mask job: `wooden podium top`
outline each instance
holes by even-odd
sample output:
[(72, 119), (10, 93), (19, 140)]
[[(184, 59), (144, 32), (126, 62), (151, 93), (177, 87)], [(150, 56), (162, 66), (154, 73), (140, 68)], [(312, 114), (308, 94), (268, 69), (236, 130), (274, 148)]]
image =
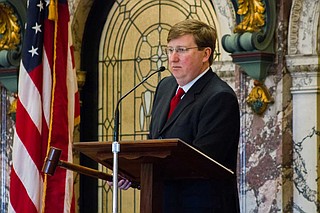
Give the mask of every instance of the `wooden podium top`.
[[(118, 154), (118, 168), (119, 174), (133, 181), (139, 182), (141, 177), (141, 164), (150, 163), (153, 165), (156, 170), (156, 176), (165, 179), (197, 178), (214, 179), (227, 179), (234, 178), (234, 172), (227, 168), (186, 143), (178, 139), (165, 139), (163, 140), (152, 140), (130, 141), (120, 141), (120, 151)], [(112, 170), (113, 164), (112, 142), (80, 142), (73, 145), (74, 149), (77, 150), (101, 164)]]

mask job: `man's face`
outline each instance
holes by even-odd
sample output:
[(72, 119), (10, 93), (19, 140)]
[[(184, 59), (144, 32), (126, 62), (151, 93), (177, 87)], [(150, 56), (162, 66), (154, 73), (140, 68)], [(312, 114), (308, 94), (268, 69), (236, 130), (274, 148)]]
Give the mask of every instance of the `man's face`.
[(180, 86), (184, 86), (185, 85), (194, 79), (209, 67), (209, 57), (211, 53), (211, 49), (207, 47), (201, 48), (203, 50), (198, 50), (196, 43), (195, 43), (193, 35), (188, 34), (177, 38), (170, 41), (167, 46), (169, 51), (168, 57), (170, 70)]

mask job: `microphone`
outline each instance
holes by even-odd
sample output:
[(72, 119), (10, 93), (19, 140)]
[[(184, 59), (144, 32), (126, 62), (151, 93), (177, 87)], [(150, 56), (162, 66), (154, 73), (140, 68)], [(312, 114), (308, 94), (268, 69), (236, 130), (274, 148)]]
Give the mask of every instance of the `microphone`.
[(148, 76), (138, 84), (129, 91), (118, 100), (115, 111), (114, 122), (114, 141), (118, 141), (119, 137), (119, 106), (121, 101), (132, 92), (138, 87), (141, 85), (151, 77), (155, 74), (161, 72), (162, 72), (166, 69), (165, 68), (164, 66), (161, 66), (158, 70), (154, 72), (150, 75)]
[(161, 66), (158, 70), (154, 72), (143, 80), (124, 95), (118, 100), (115, 111), (114, 118), (114, 136), (113, 134), (114, 139), (112, 144), (113, 160), (113, 207), (113, 211), (114, 213), (118, 212), (118, 154), (120, 151), (120, 144), (118, 143), (119, 135), (119, 106), (121, 101), (133, 91), (138, 87), (141, 85), (152, 76), (157, 73), (161, 72), (165, 70), (165, 66)]

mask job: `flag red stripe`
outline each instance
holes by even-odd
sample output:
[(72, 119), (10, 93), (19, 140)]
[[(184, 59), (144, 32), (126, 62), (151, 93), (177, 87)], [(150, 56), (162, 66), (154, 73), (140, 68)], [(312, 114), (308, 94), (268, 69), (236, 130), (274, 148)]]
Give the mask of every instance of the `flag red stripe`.
[[(15, 211), (18, 212), (25, 212), (26, 209), (28, 209), (28, 213), (37, 213), (37, 210), (33, 203), (30, 199), (23, 185), (20, 180), (17, 176), (14, 170), (13, 171), (12, 169), (10, 178), (15, 184), (10, 187), (10, 200), (12, 206), (15, 206)], [(12, 196), (16, 195), (14, 194), (19, 194), (19, 196), (20, 200), (16, 199), (13, 198), (15, 197), (11, 197)]]
[[(30, 87), (35, 86), (37, 90), (38, 94), (42, 94), (43, 80), (42, 74), (43, 72), (43, 68), (41, 63), (40, 65), (35, 68), (32, 72), (26, 73), (26, 75), (29, 75), (33, 83), (33, 85), (27, 84), (24, 85), (24, 87), (26, 90), (31, 92)], [(27, 81), (27, 79), (23, 79), (23, 81)], [(31, 97), (29, 100), (33, 100)], [(36, 104), (40, 104), (42, 103), (38, 103)], [(30, 104), (25, 103), (28, 105)]]
[[(12, 160), (13, 164), (12, 171), (14, 171), (16, 175), (22, 183), (24, 187), (26, 192), (38, 211), (41, 209), (41, 204), (42, 196), (41, 192), (43, 188), (43, 181), (38, 169), (35, 164), (28, 152), (23, 143), (20, 139), (17, 134), (15, 134), (13, 148)], [(16, 180), (12, 179), (10, 183), (12, 188), (19, 184), (13, 182)], [(16, 199), (19, 198), (20, 194), (13, 194), (15, 195), (10, 194), (10, 196)], [(11, 194), (15, 191), (10, 191)]]
[(44, 21), (44, 29), (45, 27), (44, 35), (44, 39), (43, 43), (44, 47), (44, 52), (46, 53), (49, 65), (49, 67), (53, 68), (54, 54), (54, 43), (53, 45), (54, 37), (54, 32), (55, 34), (54, 26), (54, 22), (50, 20), (46, 19)]
[[(37, 128), (34, 124), (30, 118), (28, 113), (25, 109), (21, 104), (20, 100), (18, 100), (17, 105), (17, 107), (21, 107), (20, 108), (19, 112), (18, 110), (16, 116), (18, 118), (24, 118), (24, 122), (17, 122), (16, 125), (16, 131), (22, 141), (24, 141), (24, 145), (28, 151), (28, 152), (36, 165), (39, 171), (41, 170), (43, 163), (43, 156), (42, 156), (38, 154), (43, 152), (41, 151), (42, 147), (40, 146), (34, 145), (36, 144), (40, 144), (42, 143), (41, 138), (42, 138)], [(26, 127), (28, 127), (26, 132)]]

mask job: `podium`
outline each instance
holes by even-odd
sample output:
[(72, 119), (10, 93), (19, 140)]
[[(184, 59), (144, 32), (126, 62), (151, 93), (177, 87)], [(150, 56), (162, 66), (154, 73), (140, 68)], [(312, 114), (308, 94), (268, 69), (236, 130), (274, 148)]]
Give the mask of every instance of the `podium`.
[[(118, 157), (118, 170), (120, 175), (134, 182), (139, 182), (141, 187), (140, 200), (140, 213), (162, 212), (162, 188), (164, 181), (169, 180), (192, 178), (203, 179), (231, 179), (235, 176), (234, 172), (214, 160), (183, 141), (179, 139), (166, 139), (162, 140), (120, 141), (120, 151)], [(112, 142), (80, 142), (73, 145), (74, 149), (80, 152), (108, 168), (112, 170), (113, 164)]]

